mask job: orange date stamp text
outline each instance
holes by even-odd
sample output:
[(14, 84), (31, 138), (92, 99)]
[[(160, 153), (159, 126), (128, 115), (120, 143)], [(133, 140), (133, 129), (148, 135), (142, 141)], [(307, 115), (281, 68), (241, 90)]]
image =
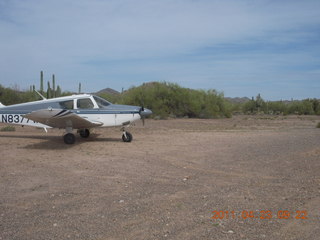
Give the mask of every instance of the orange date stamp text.
[(212, 211), (212, 215), (211, 219), (237, 219), (235, 218), (242, 219), (274, 219), (272, 218), (281, 219), (308, 219), (308, 214), (307, 210), (299, 210), (293, 211), (283, 210), (279, 210), (275, 212), (269, 210), (251, 211), (253, 210), (233, 211), (219, 211), (215, 210), (217, 211)]

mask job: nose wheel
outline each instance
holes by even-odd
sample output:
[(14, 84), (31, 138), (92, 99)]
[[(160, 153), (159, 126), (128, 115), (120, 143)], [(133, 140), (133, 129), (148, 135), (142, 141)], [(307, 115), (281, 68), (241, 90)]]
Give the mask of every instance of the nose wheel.
[(126, 131), (124, 131), (122, 136), (122, 140), (125, 142), (131, 142), (133, 138), (132, 134)]

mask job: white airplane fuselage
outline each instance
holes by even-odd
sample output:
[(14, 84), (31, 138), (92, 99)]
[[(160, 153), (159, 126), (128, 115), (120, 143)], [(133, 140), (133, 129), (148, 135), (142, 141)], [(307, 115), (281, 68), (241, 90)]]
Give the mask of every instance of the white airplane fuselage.
[(105, 127), (128, 126), (132, 123), (151, 114), (151, 111), (142, 107), (134, 106), (113, 104), (99, 97), (88, 94), (83, 94), (79, 95), (75, 95), (31, 102), (6, 106), (0, 104), (0, 122), (4, 123), (30, 126), (44, 128), (50, 128), (54, 127), (59, 128), (64, 128), (68, 132), (70, 132), (74, 129), (89, 129), (95, 127)]
[[(24, 117), (24, 115), (33, 111), (44, 109), (57, 109), (56, 104), (60, 105), (58, 109), (67, 109), (75, 113), (84, 119), (88, 119), (95, 122), (100, 122), (102, 123), (101, 127), (107, 127), (122, 126), (124, 123), (129, 122), (131, 123), (140, 119), (141, 119), (139, 112), (140, 107), (124, 105), (117, 105), (109, 103), (109, 105), (103, 107), (99, 106), (92, 95), (83, 94), (81, 95), (76, 95), (51, 99), (49, 99), (13, 105), (0, 107), (0, 122), (4, 123), (22, 125), (37, 127), (43, 127), (50, 128), (50, 126), (34, 121)], [(81, 100), (91, 101), (90, 108), (84, 108), (80, 106), (77, 102)], [(60, 103), (64, 103), (71, 101), (73, 105), (68, 108), (62, 108)]]

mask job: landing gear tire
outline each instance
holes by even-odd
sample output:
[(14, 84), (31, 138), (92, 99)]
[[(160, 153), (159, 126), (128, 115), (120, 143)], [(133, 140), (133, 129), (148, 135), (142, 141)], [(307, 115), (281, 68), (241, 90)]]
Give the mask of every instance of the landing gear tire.
[(72, 133), (69, 133), (65, 134), (63, 138), (64, 138), (64, 142), (67, 144), (73, 144), (75, 143), (75, 139), (76, 139), (74, 134)]
[(89, 129), (83, 129), (79, 130), (79, 135), (83, 138), (88, 138), (90, 136), (90, 132)]
[(128, 132), (124, 132), (122, 136), (122, 140), (125, 142), (131, 142), (133, 138), (132, 134)]

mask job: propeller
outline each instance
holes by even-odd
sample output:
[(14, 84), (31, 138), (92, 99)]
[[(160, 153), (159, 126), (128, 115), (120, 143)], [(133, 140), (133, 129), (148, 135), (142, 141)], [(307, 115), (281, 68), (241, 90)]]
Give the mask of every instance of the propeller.
[(141, 107), (139, 111), (139, 114), (141, 118), (143, 125), (144, 127), (145, 125), (145, 116), (143, 112), (144, 112), (144, 96), (142, 92), (140, 97)]
[(139, 114), (141, 118), (143, 125), (144, 127), (145, 123), (145, 115), (141, 113), (144, 112), (144, 106), (142, 106), (139, 111)]
[(145, 123), (145, 119), (147, 115), (148, 116), (152, 114), (152, 111), (146, 108), (144, 108), (144, 96), (142, 95), (140, 99), (141, 103), (141, 106), (139, 110), (139, 114), (141, 118), (143, 125), (144, 127)]

